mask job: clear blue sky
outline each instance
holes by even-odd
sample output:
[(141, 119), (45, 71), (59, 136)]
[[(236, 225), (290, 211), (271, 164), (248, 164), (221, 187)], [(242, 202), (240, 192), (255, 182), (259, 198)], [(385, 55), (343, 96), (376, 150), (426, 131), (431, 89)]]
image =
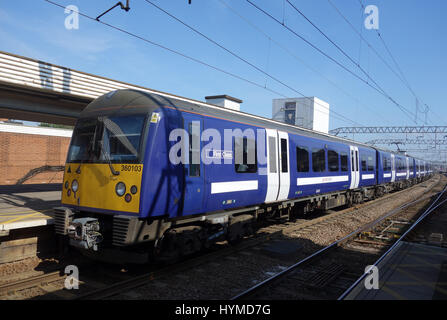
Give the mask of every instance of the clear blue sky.
[[(65, 15), (62, 9), (53, 6), (42, 0), (2, 0), (0, 8), (0, 50), (26, 56), (115, 79), (200, 100), (208, 95), (227, 94), (244, 100), (241, 110), (271, 118), (271, 99), (280, 97), (273, 93), (233, 78), (150, 45), (95, 22), (81, 18), (79, 30), (66, 30), (64, 26)], [(151, 0), (155, 3), (264, 70), (308, 96), (316, 96), (330, 103), (331, 109), (362, 125), (415, 125), (394, 104), (308, 46), (302, 41), (255, 9), (244, 0), (223, 0), (240, 14), (256, 25), (271, 37), (271, 41), (234, 13), (219, 0), (193, 0), (190, 6), (187, 0)], [(379, 30), (415, 92), (433, 110), (429, 114), (429, 124), (447, 125), (445, 102), (447, 64), (445, 54), (447, 47), (446, 35), (447, 23), (443, 17), (447, 11), (447, 0), (361, 0), (364, 5), (376, 5), (379, 9)], [(131, 10), (127, 13), (117, 8), (102, 20), (196, 58), (264, 85), (289, 97), (300, 96), (275, 82), (189, 30), (142, 0), (131, 0)], [(291, 0), (298, 8), (352, 57), (398, 102), (415, 113), (415, 98), (403, 84), (358, 37), (349, 26), (337, 13), (327, 0)], [(363, 77), (359, 70), (294, 10), (282, 0), (251, 0), (255, 3), (292, 28)], [(375, 31), (364, 29), (363, 22), (366, 17), (358, 0), (331, 0), (394, 69), (394, 64), (386, 52)], [(116, 3), (116, 0), (54, 0), (65, 6), (73, 3), (84, 13), (96, 16)], [(331, 116), (330, 129), (354, 124)], [(302, 63), (272, 42), (279, 42), (300, 59)], [(420, 125), (424, 117), (420, 114)]]

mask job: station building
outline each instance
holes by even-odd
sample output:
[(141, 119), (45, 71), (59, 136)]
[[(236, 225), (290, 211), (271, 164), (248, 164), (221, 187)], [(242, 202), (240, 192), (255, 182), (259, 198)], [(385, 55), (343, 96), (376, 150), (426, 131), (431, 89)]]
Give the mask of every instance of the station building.
[(43, 127), (37, 127), (21, 125), (16, 123), (5, 122), (0, 123), (0, 185), (31, 184), (61, 183), (63, 178), (63, 170), (59, 170), (59, 167), (64, 166), (69, 145), (72, 134), (72, 130)]

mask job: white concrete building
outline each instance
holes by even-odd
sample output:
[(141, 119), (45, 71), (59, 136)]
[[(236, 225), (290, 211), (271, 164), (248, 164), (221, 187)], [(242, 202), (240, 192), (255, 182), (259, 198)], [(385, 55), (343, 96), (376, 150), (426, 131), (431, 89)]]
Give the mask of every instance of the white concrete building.
[(218, 95), (214, 96), (209, 96), (205, 97), (207, 103), (223, 107), (229, 109), (233, 110), (240, 111), (240, 105), (243, 101), (239, 99), (226, 95)]
[(272, 103), (272, 119), (305, 128), (325, 133), (328, 133), (329, 129), (329, 119), (330, 105), (326, 102), (316, 97), (304, 97), (302, 98), (274, 99)]

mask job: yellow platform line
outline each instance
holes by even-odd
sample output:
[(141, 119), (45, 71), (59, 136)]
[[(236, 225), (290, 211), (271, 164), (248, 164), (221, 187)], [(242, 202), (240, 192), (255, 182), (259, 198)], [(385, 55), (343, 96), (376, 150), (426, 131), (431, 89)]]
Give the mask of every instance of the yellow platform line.
[(419, 285), (428, 287), (429, 288), (439, 292), (445, 295), (447, 295), (447, 290), (437, 287), (436, 286), (436, 285), (431, 282), (424, 281), (418, 277), (412, 274), (411, 273), (399, 268), (398, 268), (395, 270), (413, 279), (419, 283)]
[(38, 212), (36, 212), (28, 215), (23, 216), (13, 219), (2, 222), (0, 224), (7, 224), (17, 221), (25, 219), (29, 217), (34, 216), (42, 213)]
[(54, 209), (46, 209), (38, 211), (36, 210), (30, 209), (30, 210), (14, 212), (8, 212), (4, 213), (0, 212), (0, 217), (3, 216), (15, 215), (19, 214), (36, 213), (36, 212), (41, 213), (47, 212), (52, 210)]
[(405, 297), (404, 297), (397, 292), (393, 290), (385, 285), (379, 288), (381, 289), (381, 290), (389, 294), (395, 298), (395, 299), (400, 300), (406, 300)]

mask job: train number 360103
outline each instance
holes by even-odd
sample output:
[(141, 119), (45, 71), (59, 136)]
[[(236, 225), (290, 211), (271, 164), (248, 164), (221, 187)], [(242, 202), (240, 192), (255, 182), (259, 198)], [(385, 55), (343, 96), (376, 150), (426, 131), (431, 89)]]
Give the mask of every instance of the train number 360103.
[(142, 166), (138, 165), (121, 165), (121, 171), (136, 172), (141, 172), (142, 170)]

